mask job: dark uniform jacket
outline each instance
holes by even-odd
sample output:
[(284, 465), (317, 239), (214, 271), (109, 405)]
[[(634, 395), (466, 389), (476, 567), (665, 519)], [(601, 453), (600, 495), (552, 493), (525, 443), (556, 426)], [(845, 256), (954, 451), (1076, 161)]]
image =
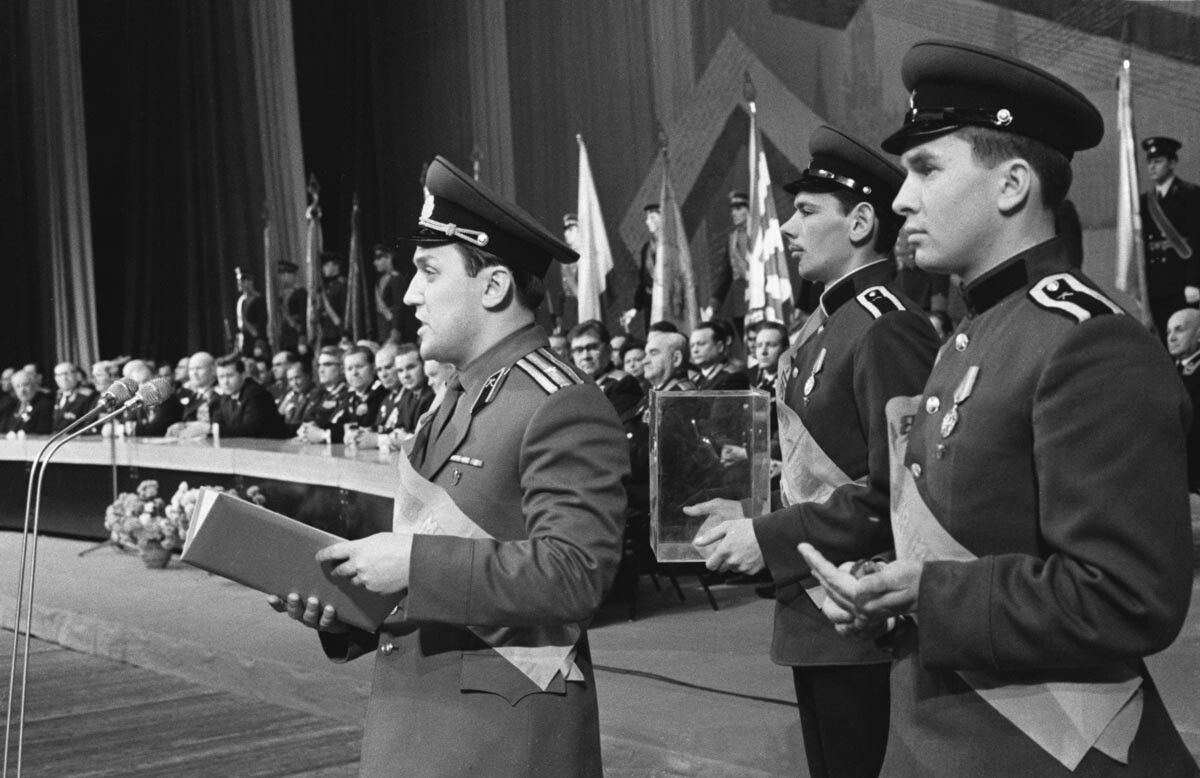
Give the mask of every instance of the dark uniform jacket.
[[(1179, 366), (1180, 374), (1192, 404), (1194, 414), (1196, 408), (1200, 407), (1200, 351), (1180, 361)], [(1187, 439), (1188, 481), (1189, 490), (1195, 492), (1200, 490), (1200, 424), (1193, 422), (1189, 429)]]
[(181, 421), (190, 422), (199, 420), (199, 410), (202, 406), (207, 407), (216, 394), (214, 385), (200, 391), (190, 388), (183, 389), (179, 394), (179, 401), (182, 407)]
[(594, 379), (596, 383), (601, 389), (612, 404), (621, 420), (623, 425), (636, 417), (639, 403), (643, 400), (644, 396), (641, 385), (635, 377), (621, 370), (610, 364), (609, 368)]
[[(326, 652), (335, 659), (353, 658), (378, 646), (371, 700), (366, 717), (361, 766), (363, 776), (600, 776), (602, 771), (594, 678), (585, 635), (580, 638), (576, 662), (586, 681), (566, 683), (560, 673), (544, 692), (465, 627), (469, 625), (516, 626), (579, 623), (590, 619), (614, 577), (620, 555), (625, 495), (621, 482), (629, 475), (625, 444), (615, 413), (592, 382), (550, 352), (544, 331), (531, 325), (512, 334), (460, 372), (464, 390), (445, 425), (412, 452), (418, 472), (446, 490), (460, 509), (494, 539), (474, 540), (442, 535), (417, 535), (413, 543), (410, 582), (402, 611), (373, 636), (356, 630), (348, 636), (321, 635)], [(427, 422), (440, 426), (444, 413)]]
[(23, 431), (29, 434), (49, 434), (52, 430), (53, 422), (54, 402), (49, 393), (39, 390), (28, 403), (14, 402), (10, 407), (6, 416), (0, 419), (0, 432), (16, 432)]
[(769, 422), (772, 459), (780, 460), (779, 424), (776, 405), (777, 401), (776, 387), (778, 374), (765, 372), (759, 364), (748, 370), (748, 378), (751, 388), (762, 390), (769, 394)]
[[(927, 561), (920, 580), (917, 622), (904, 618), (895, 637), (890, 740), (882, 774), (890, 776), (1194, 776), (1198, 772), (1146, 673), (1142, 659), (1170, 645), (1184, 623), (1192, 586), (1192, 549), (1183, 440), (1192, 410), (1169, 357), (1133, 316), (1126, 315), (1083, 275), (1069, 269), (1061, 241), (1053, 239), (1021, 253), (964, 289), (969, 313), (941, 351), (914, 418), (903, 463), (914, 478), (919, 495), (945, 530), (978, 559), (969, 562)], [(1126, 767), (1092, 749), (1072, 774), (967, 687), (955, 670), (980, 670), (1021, 683), (1024, 671), (1061, 669), (1061, 680), (1077, 679), (1080, 671), (1111, 666), (1129, 667), (1146, 677), (1141, 723)], [(972, 367), (979, 368), (968, 396), (956, 404), (955, 399)]]
[(305, 392), (289, 389), (287, 393), (281, 398), (277, 406), (284, 423), (285, 428), (289, 434), (294, 434), (304, 419), (318, 391), (316, 388)]
[(330, 430), (332, 443), (344, 443), (345, 424), (356, 423), (362, 429), (373, 429), (387, 393), (377, 380), (365, 393), (359, 393), (348, 388), (339, 396), (339, 404), (329, 419), (328, 425), (318, 425)]
[[(320, 346), (331, 345), (337, 345), (345, 332), (344, 321), (347, 293), (347, 282), (343, 277), (338, 276), (323, 279), (323, 294), (324, 300), (318, 300), (317, 306), (320, 329)], [(331, 315), (328, 308), (332, 308), (337, 321)]]
[(399, 429), (414, 433), (420, 418), (431, 406), (436, 396), (432, 387), (426, 384), (416, 391), (400, 388), (389, 394), (380, 408), (375, 427), (377, 432), (386, 433)]
[(283, 294), (281, 298), (281, 305), (283, 316), (280, 329), (280, 349), (296, 353), (302, 339), (306, 339), (307, 321), (307, 290), (302, 287), (296, 287)]
[(722, 365), (717, 369), (706, 375), (704, 372), (700, 372), (695, 383), (697, 390), (721, 391), (744, 390), (751, 388), (747, 373), (727, 363)]
[(80, 385), (67, 394), (59, 390), (54, 406), (52, 431), (57, 432), (63, 430), (89, 411), (96, 402), (97, 394), (92, 387), (85, 385)]
[(731, 228), (727, 234), (724, 249), (715, 265), (711, 288), (710, 303), (716, 318), (742, 319), (746, 314), (747, 308), (746, 292), (748, 268), (747, 257), (750, 247), (750, 242), (747, 225)]
[(169, 427), (182, 419), (184, 408), (181, 402), (181, 395), (177, 393), (171, 395), (158, 405), (147, 407), (143, 407), (127, 412), (126, 419), (135, 423), (134, 435), (142, 437), (160, 437), (166, 434)]
[(287, 435), (283, 420), (269, 392), (253, 379), (246, 377), (240, 392), (235, 396), (218, 394), (210, 402), (210, 421), (218, 425), (221, 437), (281, 438)]
[(344, 381), (331, 388), (320, 386), (315, 389), (310, 396), (310, 401), (302, 419), (303, 422), (310, 422), (323, 429), (328, 429), (332, 426), (333, 418), (343, 410), (344, 396), (350, 392), (348, 385)]
[(936, 355), (939, 342), (926, 317), (895, 285), (895, 264), (889, 260), (869, 263), (826, 289), (816, 316), (828, 315), (823, 326), (804, 341), (796, 340), (779, 363), (778, 402), (792, 409), (824, 453), (852, 482), (837, 488), (825, 502), (807, 502), (785, 507), (753, 521), (756, 537), (777, 589), (772, 660), (785, 665), (865, 664), (890, 661), (887, 654), (870, 643), (841, 639), (805, 591), (817, 585), (796, 548), (799, 542), (809, 542), (836, 563), (867, 558), (891, 550), (888, 440), (885, 405), (893, 396), (919, 394)]
[(1164, 233), (1151, 217), (1146, 197), (1157, 197), (1155, 189), (1141, 195), (1140, 202), (1145, 252), (1147, 292), (1157, 328), (1164, 334), (1167, 317), (1186, 305), (1183, 291), (1185, 286), (1200, 286), (1200, 187), (1176, 177), (1159, 203), (1166, 217), (1194, 252), (1190, 259), (1183, 259), (1167, 240)]

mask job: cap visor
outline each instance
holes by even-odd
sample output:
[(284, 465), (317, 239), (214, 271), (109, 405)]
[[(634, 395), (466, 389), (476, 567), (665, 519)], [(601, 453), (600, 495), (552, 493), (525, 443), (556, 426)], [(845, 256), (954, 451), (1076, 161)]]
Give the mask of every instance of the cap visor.
[(882, 141), (880, 147), (886, 152), (897, 155), (902, 154), (912, 147), (935, 139), (940, 136), (953, 132), (965, 126), (964, 124), (944, 125), (931, 126), (927, 125), (914, 124), (905, 126)]

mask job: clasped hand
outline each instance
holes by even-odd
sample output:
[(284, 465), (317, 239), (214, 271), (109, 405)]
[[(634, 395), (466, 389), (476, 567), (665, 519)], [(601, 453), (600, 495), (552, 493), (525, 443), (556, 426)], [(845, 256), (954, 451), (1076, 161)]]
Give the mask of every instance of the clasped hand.
[(877, 638), (889, 629), (889, 619), (916, 612), (923, 563), (910, 561), (897, 561), (889, 563), (877, 571), (858, 578), (852, 572), (854, 562), (847, 562), (839, 567), (830, 562), (810, 544), (800, 543), (798, 549), (828, 596), (821, 608), (840, 634), (869, 639)]

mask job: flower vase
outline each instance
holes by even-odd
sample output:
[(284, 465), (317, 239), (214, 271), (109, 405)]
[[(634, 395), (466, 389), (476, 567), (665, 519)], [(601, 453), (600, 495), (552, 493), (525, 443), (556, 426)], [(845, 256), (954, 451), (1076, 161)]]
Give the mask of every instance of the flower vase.
[(160, 542), (156, 541), (146, 541), (139, 545), (140, 553), (141, 558), (147, 568), (156, 569), (162, 569), (167, 566), (171, 556), (171, 551), (164, 548)]

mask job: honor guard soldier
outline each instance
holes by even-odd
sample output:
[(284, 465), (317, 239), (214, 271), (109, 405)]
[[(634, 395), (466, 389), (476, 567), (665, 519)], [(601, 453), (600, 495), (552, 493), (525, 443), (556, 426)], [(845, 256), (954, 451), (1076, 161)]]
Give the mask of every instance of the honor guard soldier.
[(280, 332), (280, 348), (294, 353), (312, 355), (308, 350), (307, 329), (307, 291), (297, 280), (298, 265), (289, 261), (279, 261), (278, 268), (280, 311), (282, 318)]
[(317, 359), (318, 387), (314, 392), (302, 422), (297, 432), (299, 438), (303, 441), (313, 443), (332, 442), (332, 428), (335, 417), (344, 411), (345, 397), (349, 390), (344, 378), (341, 351), (335, 346), (325, 346), (320, 349)]
[(961, 276), (967, 313), (941, 352), (921, 396), (892, 399), (888, 409), (892, 454), (892, 515), (897, 561), (837, 568), (808, 546), (801, 547), (830, 595), (824, 610), (845, 631), (889, 641), (893, 649), (891, 729), (883, 774), (890, 776), (1130, 776), (1168, 778), (1197, 775), (1197, 766), (1171, 721), (1143, 660), (1171, 644), (1185, 622), (1192, 585), (1192, 553), (1184, 440), (1192, 409), (1172, 364), (1153, 336), (1070, 264), (1065, 245), (1055, 234), (1055, 212), (1069, 190), (1073, 153), (1096, 146), (1104, 135), (1101, 114), (1082, 93), (1054, 76), (1014, 57), (955, 42), (917, 43), (904, 58), (901, 77), (912, 98), (902, 126), (882, 147), (901, 156), (908, 175), (892, 206), (905, 220), (920, 268)]
[(889, 654), (873, 645), (844, 640), (820, 611), (820, 587), (796, 549), (799, 542), (810, 542), (839, 562), (888, 554), (893, 549), (888, 521), (889, 479), (885, 405), (892, 397), (920, 392), (939, 345), (925, 314), (899, 290), (892, 251), (901, 222), (890, 207), (904, 177), (902, 170), (879, 153), (834, 128), (822, 126), (809, 138), (811, 161), (801, 177), (784, 188), (793, 195), (795, 213), (781, 229), (802, 278), (825, 285), (820, 304), (778, 364), (777, 401), (782, 462), (781, 487), (783, 506), (768, 515), (745, 519), (737, 502), (716, 499), (685, 511), (730, 519), (695, 539), (708, 558), (708, 568), (753, 574), (768, 568), (777, 589), (772, 661), (792, 667), (810, 773), (815, 777), (877, 776), (887, 743)]
[(54, 376), (58, 389), (54, 406), (52, 431), (57, 432), (64, 429), (90, 410), (96, 399), (96, 392), (91, 387), (81, 383), (81, 375), (77, 366), (70, 362), (63, 362), (54, 367)]
[(1147, 156), (1147, 167), (1154, 189), (1139, 196), (1145, 251), (1147, 295), (1156, 330), (1161, 338), (1166, 339), (1168, 317), (1186, 305), (1194, 307), (1200, 302), (1200, 257), (1194, 255), (1197, 236), (1200, 232), (1200, 186), (1183, 180), (1174, 173), (1181, 142), (1169, 137), (1152, 137), (1142, 140), (1142, 146)]
[[(583, 622), (590, 620), (613, 579), (620, 556), (628, 456), (616, 413), (591, 380), (549, 351), (547, 335), (533, 320), (543, 294), (542, 279), (553, 261), (575, 261), (578, 255), (523, 212), (438, 156), (425, 178), (428, 195), (414, 240), (416, 275), (405, 296), (420, 322), (421, 356), (457, 367), (438, 409), (418, 431), (410, 460), (420, 474), (442, 488), (480, 532), (477, 537), (389, 532), (335, 544), (317, 555), (354, 584), (395, 597), (398, 608), (375, 634), (345, 627), (332, 608), (294, 596), (272, 604), (320, 631), (325, 652), (338, 662), (376, 651), (375, 675), (366, 719), (360, 771), (363, 776), (601, 776), (602, 772), (595, 680)], [(552, 633), (574, 649), (547, 667), (540, 658)], [(496, 649), (519, 646), (532, 659), (521, 669)]]
[(747, 281), (749, 274), (749, 262), (750, 238), (748, 230), (748, 221), (750, 200), (747, 192), (735, 191), (729, 194), (731, 224), (723, 251), (715, 264), (709, 304), (702, 314), (703, 319), (726, 318), (731, 320), (739, 338), (744, 335), (744, 321), (747, 309)]

